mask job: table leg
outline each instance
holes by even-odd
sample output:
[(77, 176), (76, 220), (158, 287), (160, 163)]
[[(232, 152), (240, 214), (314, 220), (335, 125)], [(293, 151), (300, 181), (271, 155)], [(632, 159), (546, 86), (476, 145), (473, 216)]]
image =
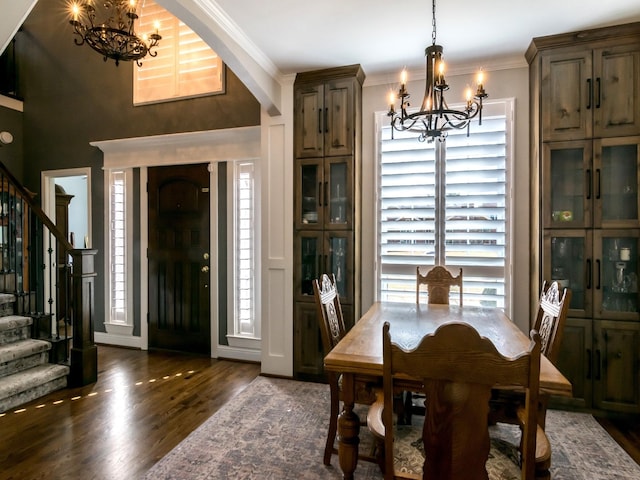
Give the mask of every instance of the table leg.
[(342, 374), (343, 409), (338, 418), (338, 437), (339, 443), (338, 447), (339, 463), (343, 473), (343, 480), (353, 480), (358, 458), (359, 436), (360, 420), (357, 414), (353, 411), (355, 396), (355, 387), (354, 376), (351, 374)]

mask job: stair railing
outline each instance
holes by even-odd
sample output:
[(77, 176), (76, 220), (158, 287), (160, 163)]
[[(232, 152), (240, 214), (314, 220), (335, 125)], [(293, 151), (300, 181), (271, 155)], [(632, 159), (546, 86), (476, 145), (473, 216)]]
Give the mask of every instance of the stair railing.
[(21, 184), (0, 161), (0, 292), (13, 294), (15, 298), (15, 313), (33, 318), (32, 336), (51, 341), (50, 362), (69, 364), (71, 370), (68, 385), (73, 386), (85, 385), (97, 381), (97, 349), (94, 342), (95, 260), (97, 249), (76, 249), (35, 201), (36, 195)]

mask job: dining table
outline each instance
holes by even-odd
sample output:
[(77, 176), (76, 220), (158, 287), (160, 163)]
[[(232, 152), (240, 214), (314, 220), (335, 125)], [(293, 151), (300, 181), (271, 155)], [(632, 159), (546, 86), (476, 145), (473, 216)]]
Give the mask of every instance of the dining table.
[[(406, 348), (417, 345), (424, 336), (432, 333), (441, 325), (451, 322), (470, 324), (481, 336), (489, 339), (503, 356), (514, 357), (529, 347), (530, 339), (500, 308), (489, 308), (478, 306), (469, 306), (404, 303), (383, 301), (374, 303), (343, 338), (324, 358), (324, 369), (342, 375), (342, 389), (343, 407), (338, 419), (338, 446), (339, 464), (345, 480), (352, 480), (357, 466), (360, 420), (354, 409), (357, 386), (366, 381), (370, 382), (383, 377), (382, 329), (385, 322), (389, 322), (392, 341)], [(539, 389), (541, 393), (564, 396), (572, 396), (572, 385), (546, 357), (541, 356)], [(411, 391), (411, 380), (403, 379), (407, 386), (407, 390)]]

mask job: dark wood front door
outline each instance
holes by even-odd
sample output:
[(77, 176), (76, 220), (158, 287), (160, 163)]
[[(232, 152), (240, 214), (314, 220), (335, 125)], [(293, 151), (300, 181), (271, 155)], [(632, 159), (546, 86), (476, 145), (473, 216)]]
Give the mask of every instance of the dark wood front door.
[(210, 222), (210, 210), (209, 175), (207, 164), (148, 168), (149, 231), (148, 235), (149, 289), (149, 348), (163, 349), (210, 354), (211, 349), (210, 334), (209, 254), (210, 250), (209, 228)]

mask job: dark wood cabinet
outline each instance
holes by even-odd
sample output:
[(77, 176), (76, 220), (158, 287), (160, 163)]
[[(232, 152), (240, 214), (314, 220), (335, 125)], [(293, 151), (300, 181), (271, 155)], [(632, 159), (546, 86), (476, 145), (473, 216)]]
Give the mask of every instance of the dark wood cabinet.
[(364, 75), (359, 65), (350, 66), (298, 74), (294, 87), (294, 200), (294, 377), (301, 379), (319, 381), (324, 379), (323, 364), (324, 356), (311, 280), (320, 278), (323, 273), (334, 274), (347, 329), (352, 327), (360, 309), (360, 259), (361, 121), (362, 86)]
[(549, 141), (571, 140), (578, 138), (605, 137), (616, 137), (640, 134), (640, 94), (638, 87), (640, 80), (640, 51), (636, 40), (617, 37), (603, 39), (601, 43), (595, 43), (599, 48), (589, 48), (589, 44), (556, 49), (541, 56), (541, 88), (546, 94), (540, 97), (542, 117), (543, 137)]
[(640, 413), (640, 199), (640, 23), (624, 25), (533, 39), (527, 53), (530, 69), (531, 101), (531, 203), (532, 299), (536, 299), (542, 279), (556, 280), (573, 291), (558, 366), (572, 383), (573, 399), (554, 399), (554, 405), (594, 411), (629, 413)]

